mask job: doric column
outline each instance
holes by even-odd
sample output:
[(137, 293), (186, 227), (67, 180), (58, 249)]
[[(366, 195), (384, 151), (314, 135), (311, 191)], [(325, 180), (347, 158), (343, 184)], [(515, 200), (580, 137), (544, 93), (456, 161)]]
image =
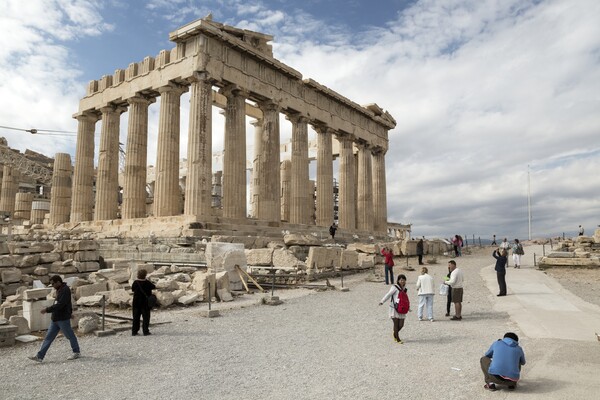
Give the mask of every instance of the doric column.
[(339, 170), (339, 202), (338, 223), (340, 228), (352, 230), (356, 229), (356, 217), (355, 180), (355, 172), (353, 148), (353, 138), (349, 135), (343, 134), (339, 134), (338, 139), (340, 147)]
[(280, 183), (281, 191), (280, 201), (281, 207), (281, 213), (280, 220), (289, 222), (290, 218), (290, 206), (291, 184), (291, 160), (283, 160), (280, 165)]
[(317, 133), (317, 188), (316, 211), (316, 225), (321, 226), (330, 226), (333, 222), (333, 168), (332, 143), (332, 133), (328, 128), (316, 125), (315, 129)]
[(224, 148), (223, 171), (223, 196), (222, 200), (223, 210), (223, 217), (230, 218), (246, 218), (246, 146), (245, 113), (245, 98), (242, 91), (234, 87), (228, 87), (220, 91), (227, 97), (227, 104), (225, 110), (225, 127)]
[(187, 171), (184, 212), (186, 215), (207, 216), (211, 214), (212, 194), (212, 82), (205, 73), (194, 73), (193, 77), (189, 79), (191, 83), (187, 162)]
[(100, 109), (102, 113), (102, 123), (98, 162), (98, 167), (96, 183), (95, 220), (111, 220), (117, 218), (118, 208), (118, 179), (119, 145), (120, 116), (121, 110), (113, 106), (108, 106)]
[(261, 152), (259, 159), (258, 175), (259, 183), (259, 193), (257, 205), (257, 218), (268, 221), (279, 222), (280, 218), (281, 200), (280, 195), (280, 142), (279, 119), (279, 110), (277, 105), (271, 102), (259, 103), (259, 106), (263, 112), (261, 144), (260, 142)]
[(385, 150), (379, 148), (374, 150), (372, 159), (373, 189), (374, 231), (383, 233), (387, 232), (387, 211), (386, 188), (385, 156)]
[(251, 214), (253, 218), (258, 218), (258, 203), (260, 195), (259, 178), (260, 160), (262, 152), (262, 129), (263, 123), (262, 119), (251, 121), (251, 123), (254, 127), (254, 147), (253, 166), (251, 178), (251, 204), (252, 210)]
[(11, 217), (12, 217), (15, 210), (16, 193), (18, 192), (19, 181), (20, 179), (20, 174), (18, 170), (8, 165), (4, 165), (3, 169), (2, 184), (2, 190), (0, 196), (0, 211), (10, 213)]
[(123, 189), (123, 201), (121, 209), (122, 219), (142, 218), (146, 217), (146, 196), (147, 155), (148, 133), (148, 110), (149, 104), (155, 100), (138, 95), (127, 100), (129, 105), (129, 115), (125, 165)]
[(178, 215), (180, 211), (180, 200), (181, 194), (179, 186), (179, 155), (180, 133), (180, 96), (188, 89), (175, 83), (159, 88), (161, 99), (159, 119), (157, 155), (155, 174), (154, 217)]
[[(13, 219), (30, 220), (31, 216), (31, 210), (34, 194), (32, 193), (16, 193), (15, 200), (15, 210), (13, 215)], [(68, 213), (67, 218), (68, 220)]]
[(94, 168), (94, 135), (95, 125), (98, 119), (96, 115), (90, 114), (83, 114), (76, 117), (78, 121), (78, 128), (72, 191), (73, 196), (71, 206), (71, 212), (70, 221), (74, 222), (91, 221), (93, 217), (93, 190)]
[(373, 227), (373, 215), (372, 186), (371, 152), (366, 143), (360, 143), (358, 146), (358, 176), (357, 219), (357, 229), (363, 231), (372, 231)]
[(57, 153), (55, 157), (52, 180), (52, 185), (49, 224), (61, 224), (69, 221), (69, 215), (71, 206), (72, 180), (72, 168), (70, 155), (65, 153)]
[(307, 119), (299, 115), (292, 115), (288, 117), (292, 124), (292, 134), (291, 177), (290, 200), (290, 223), (299, 224), (310, 224), (312, 194), (310, 193), (309, 176), (308, 135), (308, 130)]

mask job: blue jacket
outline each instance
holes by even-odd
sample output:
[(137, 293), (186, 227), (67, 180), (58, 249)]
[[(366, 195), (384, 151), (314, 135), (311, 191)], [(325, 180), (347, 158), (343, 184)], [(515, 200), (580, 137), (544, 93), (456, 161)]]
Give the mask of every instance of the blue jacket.
[(506, 269), (507, 257), (501, 256), (497, 251), (493, 251), (493, 256), (496, 260), (495, 270), (500, 273), (505, 273)]
[(516, 381), (520, 378), (520, 365), (525, 365), (526, 361), (523, 349), (519, 346), (517, 342), (510, 338), (504, 338), (493, 343), (485, 354), (485, 356), (492, 359), (488, 372), (491, 374), (509, 378)]

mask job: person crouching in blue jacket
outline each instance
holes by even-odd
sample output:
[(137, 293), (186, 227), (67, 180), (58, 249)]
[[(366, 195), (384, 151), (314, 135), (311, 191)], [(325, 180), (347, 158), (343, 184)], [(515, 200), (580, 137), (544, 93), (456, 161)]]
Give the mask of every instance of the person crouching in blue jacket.
[(496, 385), (507, 385), (509, 390), (514, 390), (520, 378), (520, 374), (521, 366), (526, 364), (524, 352), (518, 343), (518, 337), (515, 333), (507, 332), (502, 339), (500, 339), (493, 343), (480, 361), (481, 366), (485, 381), (484, 389), (493, 391), (497, 390)]

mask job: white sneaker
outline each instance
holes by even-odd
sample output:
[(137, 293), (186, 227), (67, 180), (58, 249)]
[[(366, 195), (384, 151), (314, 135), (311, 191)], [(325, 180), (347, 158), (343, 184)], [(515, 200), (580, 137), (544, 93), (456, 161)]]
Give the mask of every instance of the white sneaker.
[(430, 322), (434, 322), (434, 319), (432, 318), (431, 317)]
[(80, 357), (80, 353), (73, 353), (72, 355), (67, 358), (67, 360), (72, 360), (79, 359)]
[(422, 318), (418, 318), (419, 321), (423, 321), (423, 319)]

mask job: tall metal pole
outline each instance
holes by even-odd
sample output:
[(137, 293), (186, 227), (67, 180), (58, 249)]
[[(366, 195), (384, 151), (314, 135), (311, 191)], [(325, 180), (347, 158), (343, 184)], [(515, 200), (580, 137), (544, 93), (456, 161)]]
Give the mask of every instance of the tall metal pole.
[(528, 164), (528, 176), (527, 174), (528, 180), (528, 198), (527, 196), (528, 202), (528, 239), (530, 240), (532, 239), (531, 230), (531, 195), (530, 174), (530, 167)]

